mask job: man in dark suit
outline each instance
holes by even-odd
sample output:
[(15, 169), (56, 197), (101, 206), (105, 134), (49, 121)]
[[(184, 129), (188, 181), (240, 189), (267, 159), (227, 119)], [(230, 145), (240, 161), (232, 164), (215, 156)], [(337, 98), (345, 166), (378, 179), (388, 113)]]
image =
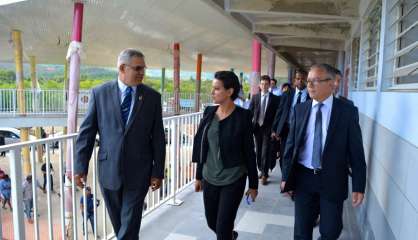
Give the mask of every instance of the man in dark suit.
[(348, 196), (348, 165), (352, 167), (352, 203), (354, 207), (360, 205), (364, 197), (366, 178), (366, 167), (361, 132), (357, 117), (358, 113), (357, 108), (333, 96), (335, 80), (334, 70), (323, 63), (312, 67), (308, 76), (308, 90), (312, 99), (295, 107), (292, 117), (289, 134), (286, 144), (283, 162), (283, 172), (281, 188), (283, 192), (295, 192), (295, 215), (294, 238), (299, 240), (312, 239), (313, 227), (319, 213), (321, 217), (319, 227), (322, 240), (338, 239), (342, 229), (342, 216), (343, 202)]
[(90, 159), (97, 132), (100, 136), (100, 147), (98, 153), (98, 172), (101, 189), (114, 230), (117, 239), (138, 239), (144, 200), (150, 186), (153, 191), (159, 188), (164, 175), (165, 149), (165, 141), (162, 117), (161, 98), (160, 94), (142, 83), (146, 68), (144, 56), (141, 52), (133, 49), (126, 49), (119, 54), (118, 61), (118, 80), (106, 83), (92, 90), (87, 113), (80, 129), (76, 144), (75, 179), (77, 185), (83, 187), (86, 182)]
[(281, 145), (280, 154), (280, 167), (282, 167), (282, 160), (283, 156), (284, 148), (288, 134), (289, 129), (290, 117), (292, 115), (294, 106), (298, 104), (302, 103), (310, 99), (308, 92), (306, 88), (306, 72), (299, 70), (295, 73), (294, 86), (296, 87), (284, 92), (281, 97), (280, 104), (276, 112), (272, 127), (273, 129), (272, 137), (280, 141), (280, 147)]
[(341, 71), (336, 68), (332, 67), (329, 64), (328, 67), (332, 68), (334, 70), (335, 74), (335, 86), (334, 95), (335, 97), (347, 102), (348, 103), (352, 105), (354, 105), (353, 101), (350, 100), (340, 94), (340, 82), (341, 84), (342, 75)]
[(267, 184), (269, 169), (273, 168), (275, 164), (275, 159), (272, 153), (273, 149), (271, 136), (272, 132), (272, 124), (279, 102), (279, 98), (270, 92), (269, 93), (270, 79), (268, 75), (264, 75), (261, 77), (260, 86), (261, 92), (253, 96), (250, 105), (250, 110), (253, 116), (252, 120), (256, 145), (257, 163), (263, 185)]

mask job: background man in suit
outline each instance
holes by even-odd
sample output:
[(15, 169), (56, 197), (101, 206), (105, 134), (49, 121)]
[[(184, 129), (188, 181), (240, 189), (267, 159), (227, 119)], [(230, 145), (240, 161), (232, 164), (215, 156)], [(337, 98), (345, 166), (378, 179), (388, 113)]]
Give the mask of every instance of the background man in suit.
[(331, 68), (334, 70), (335, 76), (335, 86), (334, 95), (335, 97), (347, 102), (348, 103), (352, 105), (354, 105), (353, 101), (352, 101), (341, 95), (340, 94), (340, 85), (342, 77), (342, 75), (341, 71), (336, 68), (333, 67), (329, 65), (327, 66)]
[(274, 119), (274, 116), (278, 106), (279, 98), (269, 91), (270, 83), (270, 79), (268, 75), (264, 75), (261, 77), (260, 86), (261, 92), (253, 96), (251, 100), (250, 107), (253, 116), (252, 121), (254, 129), (254, 134), (256, 142), (256, 149), (257, 163), (263, 185), (266, 185), (267, 183), (269, 169), (273, 168), (275, 164), (275, 158), (273, 158), (272, 149), (271, 135), (272, 131), (272, 123)]
[(282, 183), (281, 187), (283, 192), (295, 191), (295, 214), (294, 239), (312, 239), (312, 232), (315, 221), (320, 213), (320, 227), (321, 239), (338, 239), (342, 229), (342, 215), (343, 203), (348, 195), (348, 165), (352, 166), (352, 203), (355, 208), (363, 201), (366, 181), (366, 167), (360, 127), (358, 123), (357, 108), (333, 96), (335, 85), (335, 71), (327, 65), (321, 64), (312, 66), (308, 76), (308, 89), (312, 99), (295, 107), (284, 155)]
[(100, 134), (100, 146), (98, 154), (98, 172), (101, 189), (117, 239), (138, 239), (144, 200), (150, 185), (153, 191), (159, 188), (164, 175), (165, 147), (165, 141), (162, 117), (161, 98), (160, 94), (142, 83), (146, 68), (144, 56), (141, 52), (133, 49), (126, 49), (120, 53), (117, 64), (119, 72), (117, 80), (106, 83), (93, 89), (91, 94), (88, 111), (80, 129), (76, 144), (75, 175), (76, 184), (82, 188), (85, 184), (89, 166), (89, 162), (93, 148), (96, 134)]
[(295, 73), (294, 86), (296, 87), (284, 92), (281, 97), (280, 104), (276, 112), (272, 127), (273, 129), (272, 137), (273, 137), (280, 141), (281, 146), (280, 153), (280, 167), (282, 167), (282, 160), (283, 156), (284, 148), (288, 134), (289, 129), (290, 117), (292, 115), (294, 106), (298, 104), (302, 103), (310, 99), (308, 92), (306, 88), (306, 72), (299, 70)]
[(281, 90), (277, 85), (277, 80), (273, 78), (271, 79), (270, 80), (270, 85), (269, 92), (270, 92), (276, 96), (280, 96), (282, 94)]

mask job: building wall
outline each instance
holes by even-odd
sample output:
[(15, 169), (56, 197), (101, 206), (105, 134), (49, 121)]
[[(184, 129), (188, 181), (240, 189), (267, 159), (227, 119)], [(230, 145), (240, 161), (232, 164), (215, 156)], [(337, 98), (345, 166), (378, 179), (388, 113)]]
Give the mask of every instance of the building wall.
[[(398, 29), (393, 27), (393, 23), (397, 16), (393, 10), (397, 0), (383, 0), (380, 39), (379, 67), (377, 77), (377, 82), (374, 88), (363, 89), (355, 86), (350, 86), (349, 97), (354, 101), (360, 112), (360, 123), (362, 131), (368, 169), (368, 182), (365, 203), (356, 210), (357, 218), (364, 239), (389, 240), (393, 239), (402, 240), (411, 240), (418, 239), (418, 109), (418, 89), (414, 86), (401, 86), (394, 84), (394, 73), (396, 45), (396, 37)], [(360, 5), (360, 13), (363, 17), (367, 17), (367, 10), (377, 1), (363, 0)], [(358, 82), (364, 81), (365, 76), (359, 72)], [(360, 65), (359, 71), (365, 67)], [(360, 44), (360, 51), (364, 47)]]

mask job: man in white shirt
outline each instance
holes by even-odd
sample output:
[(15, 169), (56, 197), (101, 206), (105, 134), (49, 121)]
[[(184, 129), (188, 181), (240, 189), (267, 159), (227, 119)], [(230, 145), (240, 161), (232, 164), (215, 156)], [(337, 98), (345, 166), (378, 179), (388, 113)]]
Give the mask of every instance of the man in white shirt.
[(292, 116), (290, 128), (283, 158), (282, 181), (281, 187), (283, 192), (295, 192), (295, 214), (294, 239), (301, 240), (312, 239), (312, 233), (315, 221), (320, 213), (319, 231), (321, 235), (320, 239), (337, 240), (343, 227), (342, 218), (343, 204), (348, 196), (348, 167), (352, 168), (352, 204), (355, 208), (363, 202), (366, 180), (366, 166), (361, 131), (358, 121), (358, 111), (356, 107), (344, 101), (334, 97), (335, 75), (333, 68), (325, 64), (319, 64), (312, 67), (308, 76), (308, 89), (312, 100), (296, 105)]

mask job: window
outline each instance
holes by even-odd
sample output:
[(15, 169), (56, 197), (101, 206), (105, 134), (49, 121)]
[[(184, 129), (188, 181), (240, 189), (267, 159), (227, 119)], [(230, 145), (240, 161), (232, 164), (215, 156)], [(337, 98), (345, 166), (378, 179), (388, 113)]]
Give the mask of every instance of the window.
[(372, 9), (365, 19), (363, 20), (363, 24), (362, 43), (364, 47), (362, 53), (363, 59), (361, 63), (363, 67), (361, 75), (364, 80), (360, 83), (359, 88), (363, 89), (372, 88), (376, 87), (377, 76), (379, 61), (380, 34), (381, 22), (381, 2), (379, 1)]
[(404, 0), (399, 2), (398, 9), (398, 19), (395, 21), (398, 25), (396, 50), (395, 54), (396, 62), (394, 72), (394, 85), (399, 85), (414, 84), (418, 83), (418, 0)]
[(358, 74), (359, 56), (359, 50), (360, 40), (359, 38), (355, 38), (352, 42), (351, 49), (351, 84), (353, 85), (351, 85), (353, 89), (357, 89), (358, 83)]

